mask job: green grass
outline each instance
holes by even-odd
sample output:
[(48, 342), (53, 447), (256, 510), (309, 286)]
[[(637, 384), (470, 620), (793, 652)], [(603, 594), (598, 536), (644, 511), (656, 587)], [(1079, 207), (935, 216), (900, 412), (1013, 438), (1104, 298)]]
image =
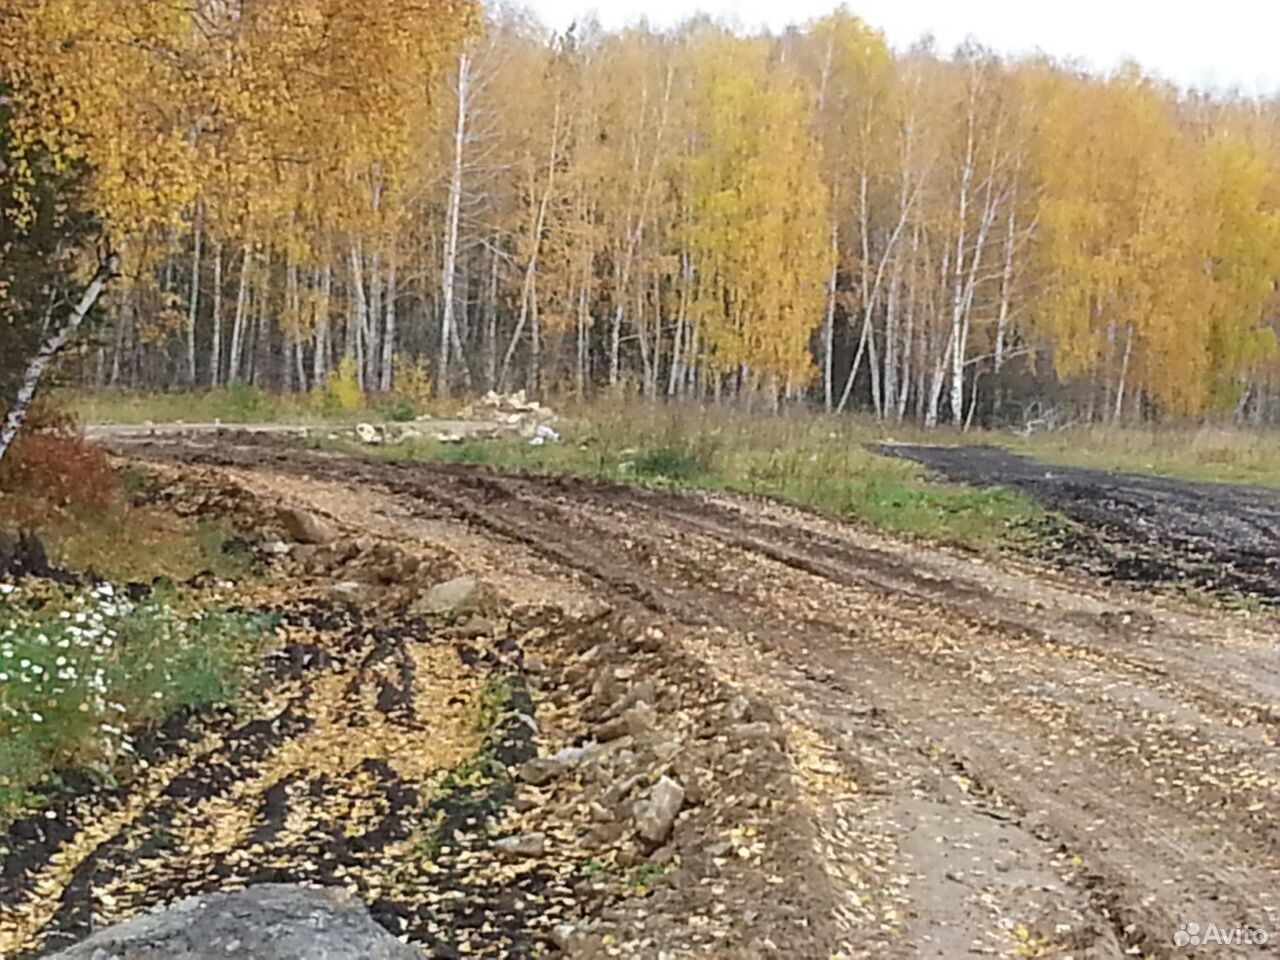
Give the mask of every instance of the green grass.
[(860, 421), (803, 415), (761, 416), (713, 408), (640, 406), (614, 407), (605, 405), (573, 417), (563, 428), (563, 442), (534, 446), (520, 437), (449, 444), (426, 440), (382, 448), (359, 448), (389, 458), (451, 462), (574, 474), (653, 486), (741, 492), (783, 499), (834, 517), (860, 520), (886, 530), (973, 545), (991, 544), (1022, 536), (1044, 518), (1044, 511), (1025, 495), (999, 488), (981, 489), (938, 482), (914, 463), (869, 452), (864, 444), (880, 438), (878, 430)]
[(69, 590), (46, 587), (4, 587), (0, 603), (0, 750), (0, 824), (4, 824), (38, 798), (35, 791), (59, 770), (88, 769), (107, 779), (129, 764), (135, 750), (134, 736), (181, 710), (228, 702), (252, 679), (258, 646), (271, 625), (267, 618), (195, 607), (176, 594), (157, 594), (136, 604), (107, 588)]

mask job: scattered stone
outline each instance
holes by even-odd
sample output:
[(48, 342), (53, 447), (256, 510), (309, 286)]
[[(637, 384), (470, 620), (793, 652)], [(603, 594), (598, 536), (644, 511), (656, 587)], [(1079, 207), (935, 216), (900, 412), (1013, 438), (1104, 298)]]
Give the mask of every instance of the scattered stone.
[(328, 598), (337, 603), (359, 606), (369, 601), (371, 590), (369, 584), (352, 580), (348, 580), (333, 584), (328, 591)]
[(314, 889), (284, 884), (267, 884), (228, 894), (218, 893), (191, 897), (159, 912), (144, 915), (98, 933), (77, 945), (54, 955), (49, 960), (225, 960), (228, 956), (249, 957), (258, 960), (407, 960), (421, 957), (417, 950), (402, 943), (373, 921), (362, 904), (341, 888)]
[(519, 776), (521, 780), (533, 786), (541, 786), (563, 775), (569, 767), (568, 763), (553, 757), (538, 757), (523, 763), (519, 769)]
[(286, 506), (278, 509), (278, 518), (290, 538), (295, 542), (322, 546), (331, 544), (338, 540), (338, 533), (330, 524), (317, 516), (301, 508)]
[(418, 614), (441, 615), (455, 615), (478, 610), (488, 606), (493, 600), (492, 589), (482, 581), (469, 577), (459, 577), (434, 586), (427, 591), (414, 606), (414, 612)]
[(730, 738), (737, 741), (776, 742), (781, 740), (781, 732), (778, 726), (767, 721), (758, 721), (754, 722), (734, 724), (728, 731)]
[(549, 936), (551, 941), (562, 950), (568, 951), (573, 941), (576, 930), (574, 926), (570, 924), (559, 924), (552, 928)]
[(597, 801), (592, 801), (589, 805), (589, 810), (592, 820), (598, 823), (608, 823), (613, 822), (616, 818), (615, 813), (607, 807)]
[(652, 731), (656, 725), (656, 711), (648, 702), (640, 701), (626, 711), (622, 718), (627, 732), (634, 737)]
[(497, 631), (497, 626), (493, 621), (483, 617), (474, 617), (453, 629), (452, 635), (460, 639), (477, 639), (494, 635)]
[(652, 843), (662, 843), (669, 836), (684, 802), (685, 792), (682, 786), (665, 775), (655, 785), (647, 798), (636, 805), (635, 816), (637, 830), (642, 837)]
[(355, 433), (358, 439), (362, 442), (369, 445), (377, 445), (384, 442), (384, 433), (377, 427), (368, 423), (358, 423), (355, 428)]
[(494, 843), (495, 849), (507, 856), (528, 858), (544, 856), (546, 848), (546, 835), (541, 831), (498, 839)]

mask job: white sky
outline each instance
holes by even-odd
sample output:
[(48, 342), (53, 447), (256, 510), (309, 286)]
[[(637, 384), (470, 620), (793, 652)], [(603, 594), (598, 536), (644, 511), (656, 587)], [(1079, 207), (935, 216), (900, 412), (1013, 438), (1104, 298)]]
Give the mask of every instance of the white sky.
[[(1224, 88), (1237, 87), (1247, 94), (1280, 94), (1280, 0), (848, 0), (848, 9), (885, 33), (893, 47), (905, 47), (925, 33), (933, 33), (940, 51), (948, 52), (969, 36), (999, 51), (1009, 53), (1043, 51), (1056, 57), (1075, 59), (1095, 69), (1107, 70), (1130, 57), (1151, 71), (1185, 86)], [(616, 27), (646, 17), (656, 26), (669, 26), (700, 10), (744, 28), (767, 26), (775, 30), (823, 15), (839, 5), (839, 0), (524, 0), (549, 26), (562, 30), (585, 11), (594, 10), (606, 27)]]

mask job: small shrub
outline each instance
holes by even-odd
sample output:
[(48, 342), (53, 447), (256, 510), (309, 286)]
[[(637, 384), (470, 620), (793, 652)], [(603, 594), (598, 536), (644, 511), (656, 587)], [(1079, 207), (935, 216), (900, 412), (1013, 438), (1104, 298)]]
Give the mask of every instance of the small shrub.
[(325, 388), (324, 399), (324, 406), (327, 412), (336, 413), (357, 411), (364, 406), (364, 395), (360, 385), (356, 358), (349, 356), (343, 358), (337, 370), (329, 378)]
[(413, 416), (422, 413), (430, 402), (434, 392), (433, 381), (425, 364), (412, 361), (408, 358), (397, 358), (395, 381), (392, 393), (392, 401), (414, 411)]
[(240, 380), (233, 380), (226, 386), (226, 404), (233, 420), (248, 422), (257, 421), (270, 405), (270, 399), (266, 392), (258, 387)]
[(391, 395), (379, 406), (380, 413), (385, 420), (396, 423), (405, 423), (415, 420), (418, 415), (418, 411), (415, 405), (405, 398)]
[(632, 459), (634, 475), (642, 478), (661, 479), (676, 482), (686, 482), (714, 473), (718, 443), (715, 438), (703, 435), (672, 438), (671, 444), (643, 450)]
[(118, 499), (122, 489), (121, 481), (102, 450), (84, 442), (72, 419), (55, 411), (42, 408), (34, 412), (0, 464), (0, 491), (33, 497), (58, 507), (73, 505), (96, 509), (104, 508)]
[(168, 598), (153, 597), (137, 605), (121, 597), (108, 585), (62, 598), (34, 612), (22, 590), (0, 584), (0, 618), (7, 624), (0, 632), (0, 824), (20, 810), (36, 787), (54, 770), (70, 767), (106, 769), (128, 759), (134, 751), (133, 737), (138, 730), (160, 722), (180, 710), (228, 701), (247, 677), (244, 669), (260, 635), (270, 626), (264, 618), (214, 611), (183, 615)]

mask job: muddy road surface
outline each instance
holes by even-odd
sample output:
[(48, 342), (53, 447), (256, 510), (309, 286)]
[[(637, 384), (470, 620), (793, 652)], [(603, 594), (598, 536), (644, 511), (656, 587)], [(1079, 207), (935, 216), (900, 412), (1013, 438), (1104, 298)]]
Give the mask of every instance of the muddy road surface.
[(1197, 588), (1216, 597), (1250, 598), (1265, 605), (1280, 606), (1280, 491), (1238, 484), (1196, 482), (1149, 475), (1049, 464), (991, 446), (959, 447), (893, 444), (875, 446), (875, 451), (916, 461), (948, 479), (978, 486), (1003, 486), (1023, 492), (1074, 521), (1077, 526), (1061, 536), (1052, 553), (1062, 565), (1083, 566), (1104, 577), (1137, 584)]
[[(601, 599), (663, 637), (729, 687), (771, 705), (784, 731), (792, 833), (809, 847), (762, 863), (758, 903), (729, 918), (739, 924), (758, 924), (771, 890), (802, 895), (789, 924), (807, 931), (805, 939), (688, 952), (637, 947), (627, 955), (746, 957), (1070, 957), (1280, 956), (1280, 624), (1273, 613), (1213, 610), (1015, 561), (895, 540), (773, 503), (720, 495), (682, 494), (454, 466), (379, 463), (290, 447), (273, 438), (125, 444), (124, 455), (298, 501), (346, 528), (407, 543), (445, 544), (509, 596), (573, 594)], [(1189, 923), (1234, 935), (1234, 945), (1175, 946), (1175, 935)], [(742, 787), (715, 803), (769, 806), (783, 788), (762, 776), (747, 801)], [(730, 846), (712, 851), (714, 862), (735, 858)], [(719, 881), (710, 874), (690, 889), (712, 889)]]

